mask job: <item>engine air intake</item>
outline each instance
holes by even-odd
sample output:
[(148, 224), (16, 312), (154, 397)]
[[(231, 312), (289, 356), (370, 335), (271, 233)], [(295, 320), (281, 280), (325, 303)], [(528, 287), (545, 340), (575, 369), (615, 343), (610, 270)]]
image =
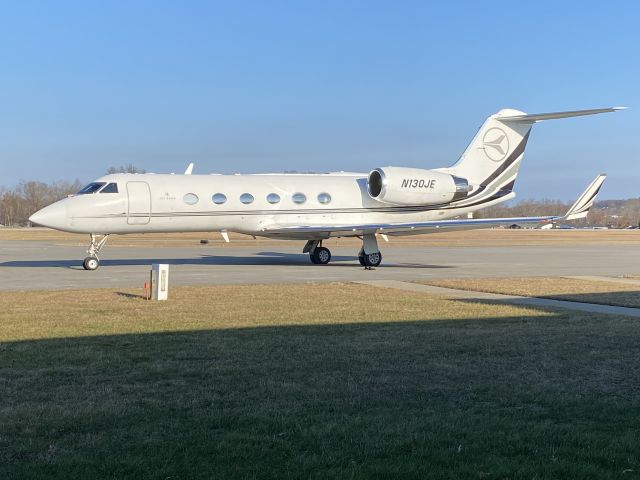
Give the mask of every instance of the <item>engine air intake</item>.
[(383, 185), (383, 178), (381, 172), (377, 170), (373, 170), (369, 175), (368, 184), (368, 190), (370, 195), (374, 198), (378, 197), (382, 191)]

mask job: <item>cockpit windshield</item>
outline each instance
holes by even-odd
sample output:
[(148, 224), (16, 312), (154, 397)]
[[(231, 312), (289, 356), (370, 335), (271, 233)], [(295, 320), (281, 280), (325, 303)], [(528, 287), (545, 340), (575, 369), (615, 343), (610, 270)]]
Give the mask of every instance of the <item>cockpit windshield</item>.
[(106, 182), (93, 182), (86, 186), (77, 193), (77, 195), (90, 194), (96, 193), (99, 189), (106, 185)]
[(118, 193), (118, 188), (117, 183), (109, 183), (108, 185), (101, 190), (100, 191), (99, 193), (101, 194), (106, 193)]

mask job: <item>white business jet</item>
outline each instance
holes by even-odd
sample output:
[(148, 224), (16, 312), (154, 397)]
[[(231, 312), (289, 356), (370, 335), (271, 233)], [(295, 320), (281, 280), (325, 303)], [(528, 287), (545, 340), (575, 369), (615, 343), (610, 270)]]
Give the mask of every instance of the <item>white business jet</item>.
[(110, 234), (189, 232), (220, 232), (227, 242), (229, 231), (256, 236), (307, 241), (303, 249), (314, 264), (329, 264), (332, 254), (321, 242), (331, 237), (357, 237), (363, 239), (358, 258), (363, 267), (379, 266), (382, 259), (376, 235), (383, 237), (486, 227), (504, 224), (538, 223), (571, 220), (586, 217), (606, 176), (599, 174), (564, 216), (473, 219), (467, 217), (469, 213), (515, 198), (513, 189), (532, 125), (538, 121), (612, 112), (622, 107), (537, 114), (529, 114), (511, 109), (504, 109), (488, 117), (458, 161), (452, 167), (432, 169), (393, 167), (376, 168), (369, 173), (212, 175), (191, 175), (192, 164), (183, 175), (147, 174), (113, 174), (99, 178), (75, 194), (42, 209), (30, 217), (30, 222), (63, 231), (90, 234), (91, 242), (83, 265), (86, 270), (96, 270), (100, 264), (98, 255)]

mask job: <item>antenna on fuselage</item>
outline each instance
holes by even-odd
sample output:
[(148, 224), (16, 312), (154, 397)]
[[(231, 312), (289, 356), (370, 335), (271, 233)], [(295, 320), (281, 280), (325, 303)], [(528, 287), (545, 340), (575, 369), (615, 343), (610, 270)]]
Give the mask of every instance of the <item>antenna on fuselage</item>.
[(191, 175), (193, 170), (194, 164), (192, 161), (187, 167), (184, 173), (184, 175)]

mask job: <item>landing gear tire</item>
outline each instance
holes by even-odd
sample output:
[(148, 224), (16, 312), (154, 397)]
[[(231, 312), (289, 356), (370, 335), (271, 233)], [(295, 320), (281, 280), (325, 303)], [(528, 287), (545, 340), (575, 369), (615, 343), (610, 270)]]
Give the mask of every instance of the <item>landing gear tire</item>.
[(369, 254), (365, 254), (361, 257), (365, 267), (376, 267), (380, 265), (382, 260), (382, 256), (380, 252), (376, 252)]
[(100, 263), (99, 259), (95, 257), (86, 257), (83, 262), (83, 266), (85, 270), (89, 270), (91, 271), (95, 270), (99, 267)]
[(316, 247), (313, 252), (310, 252), (310, 258), (312, 263), (316, 264), (325, 265), (329, 263), (331, 259), (331, 254), (329, 249), (325, 247)]
[(364, 258), (364, 254), (360, 254), (358, 257), (359, 262), (362, 267), (366, 266), (365, 260)]

